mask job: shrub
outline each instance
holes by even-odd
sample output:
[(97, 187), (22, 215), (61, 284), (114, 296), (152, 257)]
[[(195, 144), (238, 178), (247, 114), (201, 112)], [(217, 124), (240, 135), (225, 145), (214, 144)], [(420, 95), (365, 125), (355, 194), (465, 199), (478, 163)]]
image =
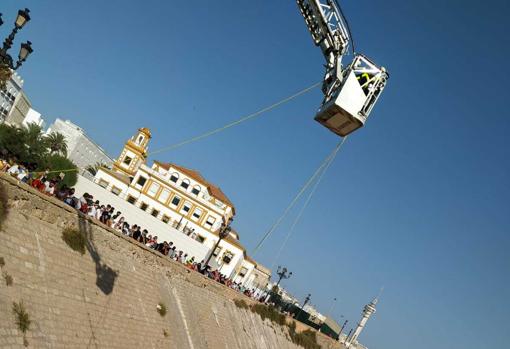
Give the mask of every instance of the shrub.
[(248, 305), (244, 300), (240, 299), (235, 299), (234, 302), (237, 307), (243, 309), (248, 309), (249, 307)]
[(0, 268), (4, 267), (5, 266), (5, 262), (4, 257), (0, 257)]
[(20, 303), (13, 302), (12, 311), (15, 316), (16, 326), (17, 324), (19, 330), (24, 334), (28, 331), (31, 324), (31, 321), (29, 315), (25, 309), (23, 301), (18, 302)]
[(291, 341), (295, 344), (307, 349), (321, 349), (321, 346), (317, 343), (315, 331), (308, 329), (300, 333), (296, 332), (296, 322), (292, 321), (291, 323), (287, 324), (285, 315), (282, 314), (273, 307), (258, 303), (251, 306), (248, 306), (244, 300), (233, 300), (237, 307), (242, 308), (249, 307), (251, 311), (258, 314), (263, 320), (268, 319), (273, 322), (282, 326), (287, 325)]
[(2, 228), (2, 224), (5, 220), (7, 216), (8, 211), (7, 202), (7, 194), (3, 185), (0, 182), (0, 229)]
[(251, 310), (255, 313), (259, 314), (260, 317), (264, 320), (267, 318), (271, 321), (278, 324), (282, 326), (286, 324), (286, 320), (285, 315), (284, 315), (277, 311), (274, 307), (268, 306), (261, 304), (254, 304), (251, 308)]
[(79, 252), (83, 255), (85, 252), (86, 241), (86, 237), (79, 231), (75, 229), (69, 228), (67, 228), (63, 230), (62, 234), (62, 238), (65, 243), (72, 249), (75, 251)]
[(156, 307), (159, 314), (163, 317), (166, 315), (167, 311), (167, 309), (164, 303), (160, 302), (161, 303), (158, 303), (157, 307)]
[(163, 329), (163, 333), (164, 337), (168, 337), (169, 335), (168, 331), (165, 329)]
[(316, 332), (312, 330), (308, 329), (302, 332), (298, 333), (295, 330), (296, 326), (295, 322), (291, 322), (293, 323), (289, 327), (289, 332), (292, 342), (306, 349), (321, 349), (321, 346), (317, 343), (316, 338)]
[(4, 271), (2, 274), (2, 276), (3, 276), (6, 283), (6, 286), (11, 286), (13, 283), (13, 277), (11, 275)]

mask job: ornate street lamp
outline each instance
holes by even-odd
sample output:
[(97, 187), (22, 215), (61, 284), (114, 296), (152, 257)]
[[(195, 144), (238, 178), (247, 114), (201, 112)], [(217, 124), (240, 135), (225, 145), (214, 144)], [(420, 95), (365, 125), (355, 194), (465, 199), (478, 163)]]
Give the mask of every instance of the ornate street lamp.
[(278, 281), (275, 286), (277, 289), (282, 279), (288, 279), (292, 276), (292, 272), (289, 272), (287, 268), (285, 267), (278, 266), (277, 273), (277, 274), (279, 277)]
[(223, 222), (219, 230), (219, 238), (209, 254), (209, 255), (205, 263), (205, 266), (208, 266), (211, 258), (222, 240), (226, 238), (230, 233), (232, 231), (231, 224), (233, 220), (232, 216), (228, 221), (227, 223)]
[[(12, 46), (17, 32), (23, 28), (30, 19), (29, 10), (30, 9), (26, 8), (23, 10), (19, 10), (16, 19), (14, 23), (14, 27), (9, 36), (5, 40), (2, 47), (0, 49), (0, 87), (5, 87), (5, 83), (9, 80), (13, 70), (18, 69), (33, 51), (30, 40), (21, 44), (20, 50), (18, 55), (18, 59), (15, 64), (12, 57), (8, 52)], [(0, 12), (0, 27), (3, 23)]]

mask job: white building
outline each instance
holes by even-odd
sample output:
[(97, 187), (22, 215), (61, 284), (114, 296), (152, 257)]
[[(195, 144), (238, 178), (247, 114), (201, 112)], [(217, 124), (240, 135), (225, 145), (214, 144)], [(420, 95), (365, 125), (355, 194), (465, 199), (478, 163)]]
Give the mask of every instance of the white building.
[(76, 164), (79, 169), (84, 169), (88, 166), (93, 166), (99, 163), (100, 164), (111, 165), (113, 161), (100, 146), (96, 144), (93, 140), (88, 137), (83, 129), (68, 120), (64, 121), (57, 118), (54, 123), (50, 126), (46, 132), (46, 134), (57, 132), (63, 134), (66, 139), (68, 148), (67, 150), (68, 158)]
[[(216, 250), (212, 250), (219, 238), (219, 229), (224, 221), (226, 222), (235, 215), (235, 207), (221, 189), (208, 181), (197, 171), (174, 164), (155, 161), (150, 167), (146, 163), (148, 144), (151, 137), (150, 131), (146, 128), (140, 128), (136, 135), (127, 141), (119, 157), (113, 164), (113, 169), (99, 168), (94, 180), (97, 184), (139, 209), (136, 217), (125, 217), (130, 222), (146, 222), (150, 219), (155, 219), (167, 225), (169, 231), (179, 230), (191, 241), (197, 241), (205, 246), (213, 258), (220, 272), (245, 285), (251, 285), (255, 288), (266, 284), (263, 278), (269, 272), (246, 255), (246, 250), (239, 241), (239, 234), (234, 229), (226, 238), (222, 240)], [(184, 245), (177, 247), (187, 253), (188, 246)], [(195, 256), (200, 259), (204, 259), (208, 256)]]
[[(23, 81), (19, 75), (15, 72), (13, 72), (12, 76), (6, 83), (6, 90), (0, 90), (0, 123), (8, 121), (8, 117), (11, 112), (16, 101), (20, 96), (20, 92), (22, 91)], [(18, 121), (21, 123), (22, 119)]]
[(27, 113), (22, 122), (23, 127), (24, 126), (28, 126), (28, 124), (35, 124), (44, 129), (45, 125), (45, 122), (40, 113), (35, 110), (31, 108), (30, 107)]

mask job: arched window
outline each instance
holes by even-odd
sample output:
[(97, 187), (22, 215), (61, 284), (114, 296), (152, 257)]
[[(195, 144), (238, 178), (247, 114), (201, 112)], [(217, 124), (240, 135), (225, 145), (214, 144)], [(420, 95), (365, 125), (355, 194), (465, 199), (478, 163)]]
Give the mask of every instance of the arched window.
[(170, 180), (175, 183), (176, 183), (179, 178), (179, 174), (175, 172), (171, 174)]
[(181, 183), (181, 187), (184, 187), (182, 188), (187, 189), (189, 187), (190, 183), (191, 182), (187, 179), (183, 179)]
[(143, 135), (140, 135), (137, 140), (137, 144), (141, 144), (144, 138)]
[(197, 195), (200, 193), (201, 189), (202, 188), (198, 185), (195, 185), (192, 190), (192, 192), (191, 190), (192, 194)]

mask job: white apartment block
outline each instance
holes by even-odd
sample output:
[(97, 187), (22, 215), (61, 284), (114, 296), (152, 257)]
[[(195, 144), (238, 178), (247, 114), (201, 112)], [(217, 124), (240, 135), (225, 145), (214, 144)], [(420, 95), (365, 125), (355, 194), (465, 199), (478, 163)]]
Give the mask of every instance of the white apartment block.
[[(213, 254), (213, 259), (220, 272), (247, 286), (251, 285), (253, 288), (265, 287), (270, 276), (270, 272), (247, 256), (245, 249), (239, 241), (239, 234), (234, 230), (221, 242), (215, 251), (211, 251), (218, 240), (221, 225), (235, 215), (235, 207), (221, 189), (208, 181), (199, 172), (175, 164), (156, 161), (150, 166), (146, 164), (148, 144), (151, 137), (150, 130), (141, 127), (136, 135), (127, 141), (119, 157), (114, 163), (112, 169), (100, 168), (93, 180), (102, 187), (138, 208), (140, 212), (137, 219), (126, 217), (129, 222), (142, 222), (150, 217), (166, 224), (169, 230), (182, 232), (193, 244), (197, 241), (207, 247), (207, 251)], [(207, 258), (207, 256), (196, 256), (199, 260)], [(187, 246), (178, 247), (186, 252)]]
[(83, 129), (73, 123), (69, 120), (62, 120), (57, 118), (54, 123), (50, 126), (46, 132), (47, 135), (53, 132), (58, 132), (64, 135), (68, 146), (67, 157), (77, 165), (77, 167), (83, 170), (88, 166), (93, 166), (99, 163), (107, 165), (111, 165), (113, 161), (102, 148), (89, 138)]
[(20, 92), (21, 93), (24, 81), (21, 78), (16, 72), (13, 72), (12, 76), (6, 83), (6, 90), (0, 90), (0, 123), (9, 121), (8, 117), (16, 102), (21, 96)]

